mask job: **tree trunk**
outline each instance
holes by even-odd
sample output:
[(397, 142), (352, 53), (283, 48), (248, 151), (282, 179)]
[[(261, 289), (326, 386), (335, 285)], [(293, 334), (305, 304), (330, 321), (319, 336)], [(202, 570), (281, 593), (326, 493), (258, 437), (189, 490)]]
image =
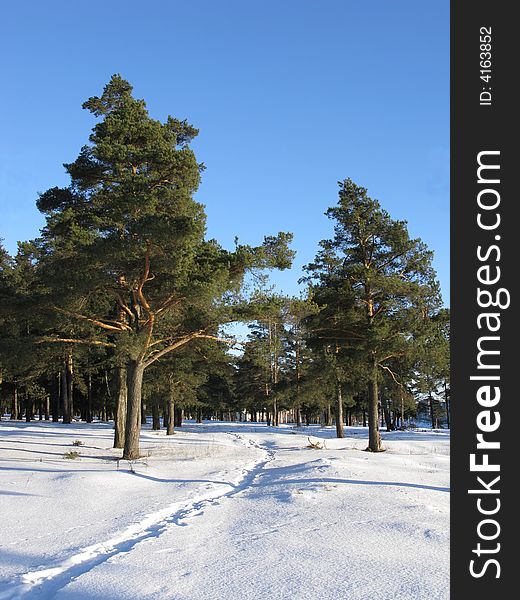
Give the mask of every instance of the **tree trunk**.
[(32, 420), (34, 408), (33, 403), (27, 396), (25, 403), (26, 403), (26, 422), (30, 422)]
[(156, 431), (161, 429), (160, 428), (160, 414), (159, 407), (158, 403), (156, 399), (153, 399), (151, 405), (152, 403), (152, 430)]
[(140, 455), (139, 442), (141, 419), (141, 409), (142, 387), (144, 371), (144, 363), (136, 361), (130, 361), (127, 365), (127, 415), (125, 431), (125, 439), (123, 455), (123, 459), (130, 460), (138, 459)]
[(444, 381), (444, 393), (446, 410), (447, 422), (447, 426), (449, 430), (450, 428), (450, 407), (449, 396), (447, 388), (447, 383), (445, 379)]
[(274, 426), (278, 426), (279, 424), (279, 415), (277, 401), (275, 396), (273, 396), (273, 400), (272, 425)]
[(127, 414), (127, 378), (126, 369), (123, 367), (117, 367), (116, 372), (117, 393), (116, 398), (115, 425), (114, 444), (114, 448), (124, 448), (125, 444), (125, 433)]
[(384, 418), (387, 431), (393, 431), (395, 428), (392, 423), (387, 401), (382, 394), (381, 400), (381, 404), (383, 411)]
[(337, 381), (337, 394), (335, 415), (336, 421), (336, 432), (337, 438), (344, 438), (343, 408), (342, 391), (341, 384)]
[(175, 427), (182, 427), (184, 415), (184, 410), (181, 408), (175, 408), (174, 411), (174, 423)]
[(16, 379), (15, 379), (13, 383), (12, 407), (11, 414), (11, 419), (15, 420), (19, 419), (20, 414), (19, 416), (20, 411), (19, 408), (18, 389), (18, 385)]
[(173, 435), (175, 432), (175, 412), (176, 414), (175, 405), (175, 395), (173, 390), (170, 390), (167, 400), (167, 408), (166, 415), (167, 413), (166, 429), (167, 427), (166, 435)]
[(379, 428), (378, 417), (378, 394), (377, 367), (375, 357), (371, 356), (371, 369), (368, 393), (368, 417), (369, 441), (368, 450), (374, 452), (379, 452), (383, 451)]
[(301, 411), (300, 395), (300, 381), (301, 377), (300, 362), (300, 341), (298, 337), (296, 345), (295, 359), (296, 369), (296, 400), (295, 404), (296, 420), (296, 426), (301, 428), (302, 424)]
[(332, 426), (332, 413), (330, 403), (327, 403), (325, 410), (325, 425), (328, 426)]
[(52, 419), (53, 422), (59, 422), (59, 411), (60, 407), (59, 398), (59, 374), (52, 374), (50, 377), (50, 400)]
[(430, 389), (429, 394), (429, 408), (430, 412), (431, 424), (432, 429), (435, 429), (436, 427), (434, 411), (434, 403), (431, 391)]
[(87, 423), (92, 423), (92, 376), (90, 371), (87, 376), (87, 402), (85, 419)]
[(67, 394), (69, 410), (69, 423), (71, 422), (74, 415), (73, 388), (74, 390), (73, 379), (73, 355), (72, 348), (70, 348), (67, 354), (66, 368), (67, 382)]
[(61, 394), (63, 415), (63, 424), (71, 424), (71, 414), (69, 398), (69, 390), (67, 374), (67, 362), (65, 361), (64, 367), (61, 372), (60, 390)]

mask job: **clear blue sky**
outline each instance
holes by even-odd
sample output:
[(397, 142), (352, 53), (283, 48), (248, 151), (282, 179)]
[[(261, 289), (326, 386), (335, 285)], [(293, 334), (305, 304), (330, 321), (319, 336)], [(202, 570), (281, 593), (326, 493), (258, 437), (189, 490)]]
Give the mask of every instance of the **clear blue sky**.
[(86, 2), (21, 0), (2, 4), (0, 50), (4, 58), (2, 72), (0, 159), (0, 235), (12, 253), (18, 240), (35, 238), (44, 222), (34, 206), (38, 191), (68, 183), (61, 163), (72, 161), (87, 139), (94, 120), (80, 105), (88, 96), (99, 95), (112, 74), (119, 73), (134, 85), (135, 96), (145, 99), (152, 117), (163, 119), (169, 114), (186, 119), (201, 130), (194, 149), (207, 167), (197, 199), (207, 205), (209, 235), (231, 248), (236, 234), (242, 243), (259, 243), (264, 235), (282, 230), (294, 232), (297, 257), (293, 270), (272, 276), (281, 291), (295, 293), (302, 266), (314, 258), (319, 240), (331, 236), (332, 224), (322, 213), (337, 201), (337, 181), (349, 177), (369, 190), (395, 218), (407, 219), (411, 236), (422, 238), (435, 253), (435, 262), (446, 305), (449, 299), (449, 0), (228, 0), (180, 1), (90, 0)]

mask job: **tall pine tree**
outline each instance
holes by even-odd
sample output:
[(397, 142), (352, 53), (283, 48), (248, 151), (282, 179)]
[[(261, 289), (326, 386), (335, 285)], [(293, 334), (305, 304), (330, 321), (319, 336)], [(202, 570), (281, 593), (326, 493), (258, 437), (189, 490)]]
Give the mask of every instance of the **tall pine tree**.
[(52, 188), (40, 196), (38, 206), (48, 219), (40, 241), (43, 257), (39, 273), (47, 288), (46, 305), (74, 325), (75, 335), (63, 336), (63, 330), (51, 332), (42, 340), (50, 343), (89, 344), (112, 347), (127, 373), (127, 407), (124, 459), (138, 458), (142, 383), (145, 369), (171, 352), (197, 338), (218, 338), (218, 325), (230, 317), (226, 293), (239, 287), (247, 268), (288, 268), (293, 256), (287, 245), (291, 238), (290, 233), (266, 238), (260, 247), (237, 246), (233, 253), (224, 249), (214, 240), (205, 240), (205, 208), (192, 197), (198, 187), (202, 168), (189, 144), (199, 132), (184, 120), (168, 117), (164, 123), (149, 117), (144, 101), (133, 98), (131, 84), (115, 74), (100, 97), (91, 97), (83, 106), (99, 119), (89, 139), (74, 162), (64, 165), (72, 181), (67, 188)]
[(424, 314), (440, 304), (439, 288), (432, 265), (432, 253), (420, 239), (410, 239), (405, 221), (393, 220), (377, 201), (368, 196), (367, 190), (347, 179), (339, 183), (339, 203), (326, 211), (327, 216), (335, 221), (333, 239), (321, 242), (322, 250), (315, 262), (307, 267), (308, 276), (319, 285), (342, 285), (345, 302), (337, 303), (331, 315), (331, 324), (336, 319), (344, 343), (363, 356), (368, 384), (368, 415), (369, 439), (368, 450), (378, 452), (383, 450), (379, 430), (378, 402), (379, 398), (379, 372), (383, 370), (395, 377), (389, 362), (409, 351), (411, 335), (423, 321)]

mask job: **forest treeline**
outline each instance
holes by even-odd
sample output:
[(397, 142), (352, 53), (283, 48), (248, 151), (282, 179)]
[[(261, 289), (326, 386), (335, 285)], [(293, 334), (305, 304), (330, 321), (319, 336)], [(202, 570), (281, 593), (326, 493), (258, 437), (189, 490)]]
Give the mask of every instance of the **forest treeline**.
[[(46, 219), (39, 238), (19, 244), (15, 257), (0, 246), (0, 374), (2, 413), (12, 419), (50, 419), (70, 423), (73, 419), (114, 421), (114, 444), (127, 460), (139, 457), (139, 432), (144, 419), (172, 434), (185, 417), (262, 421), (274, 426), (282, 422), (335, 424), (338, 437), (344, 437), (344, 425), (369, 425), (368, 450), (383, 451), (379, 431), (382, 424), (389, 430), (405, 426), (418, 413), (425, 412), (433, 427), (449, 423), (449, 310), (443, 307), (430, 252), (422, 241), (410, 238), (405, 221), (395, 220), (362, 188), (348, 178), (340, 182), (338, 202), (326, 212), (334, 225), (334, 236), (320, 242), (315, 260), (304, 268), (301, 280), (305, 290), (299, 298), (279, 295), (270, 288), (265, 274), (271, 269), (290, 269), (294, 255), (291, 232), (266, 235), (257, 247), (238, 243), (229, 251), (206, 235), (204, 206), (194, 199), (204, 168), (189, 145), (199, 132), (186, 121), (168, 117), (164, 123), (149, 117), (144, 101), (133, 98), (131, 84), (115, 74), (99, 96), (89, 98), (83, 105), (97, 121), (75, 161), (64, 166), (71, 180), (66, 188), (53, 187), (38, 196), (37, 206)], [(236, 346), (225, 325), (239, 322), (249, 324), (248, 341)]]

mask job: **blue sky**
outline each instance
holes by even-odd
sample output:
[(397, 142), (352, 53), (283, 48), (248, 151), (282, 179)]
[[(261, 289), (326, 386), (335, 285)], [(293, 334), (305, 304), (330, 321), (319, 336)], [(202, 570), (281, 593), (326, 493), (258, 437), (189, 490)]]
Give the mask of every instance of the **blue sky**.
[(199, 160), (207, 166), (197, 198), (207, 206), (209, 235), (231, 248), (236, 234), (242, 243), (258, 244), (266, 234), (292, 230), (297, 256), (293, 270), (272, 275), (280, 290), (296, 294), (302, 266), (314, 258), (319, 240), (331, 236), (332, 224), (322, 213), (337, 202), (337, 181), (349, 177), (367, 189), (393, 217), (407, 220), (412, 237), (421, 237), (435, 253), (435, 262), (446, 305), (449, 299), (449, 0), (333, 0), (313, 1), (301, 0), (107, 1), (91, 0), (87, 2), (23, 0), (2, 5), (0, 48), (3, 57), (0, 156), (0, 235), (9, 251), (15, 251), (17, 240), (36, 238), (43, 221), (35, 206), (38, 191), (68, 183), (61, 163), (73, 161), (95, 122), (80, 106), (87, 97), (99, 94), (113, 73), (119, 73), (134, 85), (135, 96), (145, 99), (152, 117), (163, 119), (169, 114), (187, 119), (201, 131), (194, 145)]

